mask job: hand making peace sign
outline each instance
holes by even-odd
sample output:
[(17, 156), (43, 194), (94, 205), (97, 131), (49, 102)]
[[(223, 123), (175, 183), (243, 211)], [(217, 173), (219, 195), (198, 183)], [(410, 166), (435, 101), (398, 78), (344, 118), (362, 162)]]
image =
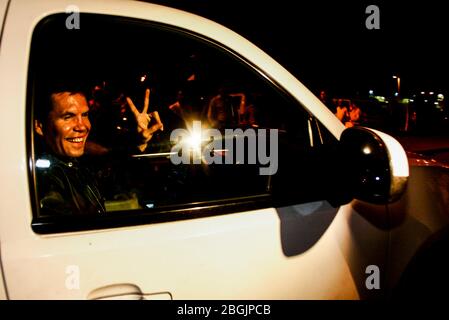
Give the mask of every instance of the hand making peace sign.
[(147, 144), (152, 137), (155, 132), (159, 130), (163, 131), (163, 125), (160, 119), (159, 115), (157, 111), (147, 113), (149, 105), (150, 90), (146, 88), (144, 103), (143, 111), (140, 113), (132, 101), (128, 96), (126, 99), (128, 104), (135, 117), (137, 124), (137, 133), (141, 136), (142, 140), (142, 144), (137, 147), (143, 152), (147, 146)]

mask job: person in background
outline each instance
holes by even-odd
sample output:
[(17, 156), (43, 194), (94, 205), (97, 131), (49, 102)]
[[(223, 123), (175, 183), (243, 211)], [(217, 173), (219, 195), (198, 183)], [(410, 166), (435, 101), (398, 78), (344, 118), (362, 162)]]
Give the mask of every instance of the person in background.
[(221, 129), (232, 127), (239, 121), (237, 116), (238, 110), (235, 110), (232, 101), (232, 96), (224, 86), (223, 86), (218, 89), (218, 94), (213, 97), (212, 98), (209, 103), (207, 111), (207, 119), (211, 127)]
[(320, 91), (318, 96), (320, 100), (328, 109), (332, 110), (334, 109), (334, 105), (332, 101), (332, 99), (330, 99), (326, 90), (320, 90)]
[(336, 105), (336, 109), (335, 114), (340, 121), (346, 126), (346, 123), (349, 122), (349, 114), (348, 112), (349, 104), (345, 101), (341, 99), (338, 99)]
[(348, 112), (349, 114), (349, 126), (353, 126), (360, 125), (361, 115), (361, 109), (353, 102), (351, 102), (349, 108)]
[(335, 114), (340, 121), (348, 128), (358, 125), (360, 125), (361, 111), (361, 110), (354, 102), (345, 100), (339, 99), (337, 103), (336, 111)]

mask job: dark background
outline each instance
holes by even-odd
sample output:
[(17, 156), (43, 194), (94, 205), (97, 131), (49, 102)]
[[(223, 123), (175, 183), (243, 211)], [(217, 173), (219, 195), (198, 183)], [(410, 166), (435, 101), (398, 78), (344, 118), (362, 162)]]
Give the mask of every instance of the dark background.
[[(147, 2), (158, 3), (192, 12), (211, 19), (236, 31), (260, 47), (276, 59), (311, 89), (316, 92), (323, 88), (335, 94), (367, 94), (368, 89), (374, 89), (378, 94), (388, 95), (395, 89), (396, 81), (391, 75), (398, 74), (401, 79), (401, 95), (406, 96), (412, 93), (424, 90), (430, 90), (448, 93), (446, 76), (448, 65), (446, 50), (448, 39), (448, 14), (442, 1), (431, 0), (414, 2), (404, 1), (324, 1), (305, 1), (283, 0), (270, 1), (226, 0), (173, 0), (161, 1), (155, 0)], [(380, 10), (380, 30), (368, 30), (365, 26), (365, 21), (369, 15), (365, 13), (366, 6), (376, 4)]]

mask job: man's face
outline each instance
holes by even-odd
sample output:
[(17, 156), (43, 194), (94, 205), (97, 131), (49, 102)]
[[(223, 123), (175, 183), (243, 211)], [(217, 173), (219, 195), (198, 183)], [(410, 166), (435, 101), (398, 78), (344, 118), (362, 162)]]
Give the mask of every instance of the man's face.
[(88, 116), (89, 107), (85, 98), (81, 93), (71, 94), (67, 92), (52, 94), (53, 109), (49, 114), (47, 121), (44, 125), (40, 124), (40, 131), (39, 129), (39, 123), (36, 128), (37, 133), (43, 135), (48, 146), (58, 155), (66, 157), (79, 157), (83, 155), (87, 138), (90, 131), (91, 125)]

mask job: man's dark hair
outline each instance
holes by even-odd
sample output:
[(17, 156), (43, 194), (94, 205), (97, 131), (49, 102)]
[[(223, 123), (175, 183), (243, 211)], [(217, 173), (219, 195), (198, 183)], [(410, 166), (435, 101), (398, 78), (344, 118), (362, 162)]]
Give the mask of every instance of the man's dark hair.
[(87, 87), (79, 82), (71, 81), (65, 81), (63, 82), (56, 82), (49, 84), (44, 84), (36, 86), (36, 94), (34, 106), (34, 119), (42, 122), (46, 121), (50, 113), (53, 108), (53, 103), (51, 98), (53, 94), (57, 93), (68, 92), (72, 95), (77, 94), (81, 94), (88, 99), (88, 92)]

